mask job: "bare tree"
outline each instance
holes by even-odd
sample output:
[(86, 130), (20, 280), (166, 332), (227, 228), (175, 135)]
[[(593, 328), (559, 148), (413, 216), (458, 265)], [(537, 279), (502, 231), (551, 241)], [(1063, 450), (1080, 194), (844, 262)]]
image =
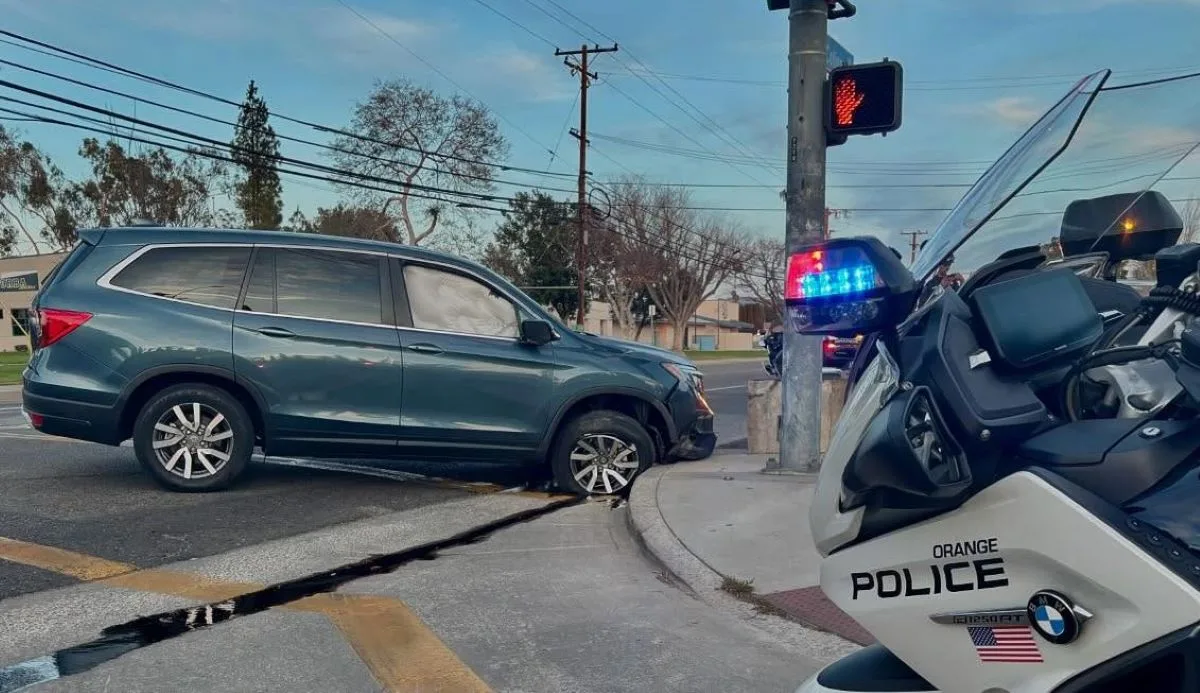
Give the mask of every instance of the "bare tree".
[(1189, 200), (1184, 208), (1183, 213), (1184, 229), (1180, 240), (1184, 242), (1193, 242), (1200, 241), (1200, 196)]
[[(492, 178), (494, 167), (507, 156), (508, 145), (492, 115), (483, 104), (458, 95), (448, 98), (400, 79), (377, 83), (367, 98), (356, 106), (351, 124), (345, 129), (355, 135), (336, 137), (333, 157), (341, 168), (355, 173), (395, 180), (400, 190), (391, 194), (353, 189), (361, 205), (372, 206), (394, 222), (387, 224), (380, 222), (380, 232), (392, 225), (398, 229), (393, 240), (413, 245), (436, 244), (440, 236), (449, 236), (459, 246), (465, 241), (460, 236), (477, 228), (463, 221), (472, 214), (469, 208), (460, 207), (463, 197), (429, 190), (433, 187), (455, 193), (486, 194), (493, 189)], [(433, 236), (443, 226), (456, 229)]]
[(610, 217), (603, 221), (594, 220), (588, 231), (590, 265), (588, 276), (599, 297), (610, 306), (614, 325), (621, 335), (628, 339), (637, 339), (641, 326), (636, 305), (652, 278), (651, 272), (657, 268), (658, 262), (648, 250), (645, 240), (651, 235), (650, 220), (654, 213), (650, 189), (635, 179), (621, 180), (609, 190), (610, 202)]
[(786, 251), (784, 243), (780, 240), (764, 238), (758, 238), (748, 244), (743, 252), (743, 263), (735, 274), (734, 278), (737, 290), (745, 294), (764, 309), (767, 321), (776, 322), (778, 317), (784, 314), (784, 286), (786, 270)]
[[(637, 250), (645, 259), (642, 264), (644, 276), (651, 278), (646, 285), (652, 299), (673, 327), (672, 348), (682, 350), (683, 334), (687, 324), (702, 303), (713, 296), (720, 286), (742, 268), (745, 243), (743, 237), (732, 225), (715, 217), (697, 215), (690, 207), (690, 196), (686, 189), (656, 185), (653, 190), (644, 193), (646, 215), (636, 232), (635, 240), (643, 246)], [(629, 182), (630, 187), (639, 187), (637, 182)]]

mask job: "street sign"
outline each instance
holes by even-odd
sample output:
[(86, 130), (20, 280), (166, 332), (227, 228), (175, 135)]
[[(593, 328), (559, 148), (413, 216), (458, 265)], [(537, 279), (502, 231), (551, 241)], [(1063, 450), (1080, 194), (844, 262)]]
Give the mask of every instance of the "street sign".
[(886, 133), (897, 129), (901, 126), (903, 79), (902, 69), (899, 63), (886, 60), (882, 62), (848, 66), (835, 68), (830, 72), (825, 108), (825, 122), (827, 133), (832, 137)]
[(827, 37), (827, 56), (826, 63), (827, 73), (839, 67), (852, 65), (854, 62), (854, 56), (838, 42), (831, 37)]
[(38, 275), (36, 271), (21, 271), (0, 274), (0, 293), (9, 292), (38, 291)]

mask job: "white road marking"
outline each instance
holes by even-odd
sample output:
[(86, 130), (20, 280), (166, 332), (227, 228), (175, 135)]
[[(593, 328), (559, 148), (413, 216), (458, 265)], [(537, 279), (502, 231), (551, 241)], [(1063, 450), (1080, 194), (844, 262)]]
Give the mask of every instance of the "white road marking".
[(710, 392), (727, 390), (738, 389), (746, 389), (748, 385), (739, 385), (716, 387), (710, 387), (705, 389), (705, 392)]

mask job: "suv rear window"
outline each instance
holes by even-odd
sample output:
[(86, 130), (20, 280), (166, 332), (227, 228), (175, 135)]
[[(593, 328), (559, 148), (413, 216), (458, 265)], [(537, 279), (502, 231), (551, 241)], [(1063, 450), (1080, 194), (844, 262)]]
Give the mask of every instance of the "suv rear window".
[(251, 253), (251, 247), (166, 247), (150, 249), (110, 280), (113, 286), (148, 294), (209, 306), (232, 309), (235, 305)]

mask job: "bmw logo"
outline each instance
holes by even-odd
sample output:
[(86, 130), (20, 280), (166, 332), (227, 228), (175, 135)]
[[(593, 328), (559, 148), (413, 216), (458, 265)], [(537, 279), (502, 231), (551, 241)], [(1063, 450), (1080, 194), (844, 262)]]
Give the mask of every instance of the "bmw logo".
[(1032, 596), (1027, 605), (1027, 611), (1030, 624), (1044, 639), (1053, 644), (1064, 645), (1072, 642), (1078, 638), (1083, 623), (1093, 615), (1073, 603), (1069, 599), (1060, 593), (1050, 590), (1041, 590)]

